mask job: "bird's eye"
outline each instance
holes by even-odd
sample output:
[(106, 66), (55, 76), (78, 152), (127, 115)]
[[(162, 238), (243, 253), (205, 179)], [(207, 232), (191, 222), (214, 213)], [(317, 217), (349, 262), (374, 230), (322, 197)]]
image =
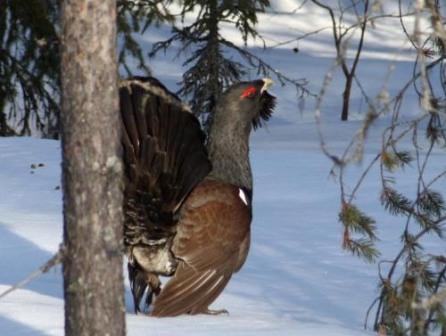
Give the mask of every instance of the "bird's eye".
[(257, 89), (253, 86), (251, 86), (244, 90), (241, 96), (241, 98), (250, 98), (254, 97), (257, 91)]

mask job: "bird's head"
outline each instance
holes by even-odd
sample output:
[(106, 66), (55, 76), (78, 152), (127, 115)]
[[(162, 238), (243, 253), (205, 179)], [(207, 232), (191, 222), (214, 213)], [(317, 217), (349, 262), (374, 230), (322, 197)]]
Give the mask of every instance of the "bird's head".
[(270, 118), (274, 108), (276, 98), (267, 91), (273, 83), (272, 79), (267, 78), (251, 81), (241, 82), (233, 85), (227, 89), (220, 99), (218, 105), (214, 118), (219, 119), (226, 124), (234, 124), (245, 129), (250, 130), (252, 125), (255, 129), (262, 126), (264, 122)]

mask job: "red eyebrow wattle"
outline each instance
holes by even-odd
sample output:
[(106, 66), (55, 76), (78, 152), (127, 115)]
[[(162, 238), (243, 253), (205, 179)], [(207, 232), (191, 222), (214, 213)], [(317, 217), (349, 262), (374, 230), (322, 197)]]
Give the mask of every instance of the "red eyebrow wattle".
[(256, 89), (254, 86), (251, 86), (249, 87), (243, 91), (242, 96), (241, 94), (241, 98), (245, 98), (250, 96), (256, 93), (257, 90)]

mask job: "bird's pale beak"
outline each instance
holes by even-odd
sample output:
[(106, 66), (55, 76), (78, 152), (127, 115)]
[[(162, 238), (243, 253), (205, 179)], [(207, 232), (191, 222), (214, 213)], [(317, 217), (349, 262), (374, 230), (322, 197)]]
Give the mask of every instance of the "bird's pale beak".
[(264, 84), (262, 88), (261, 89), (261, 93), (262, 93), (269, 89), (274, 83), (272, 79), (268, 78), (264, 78), (262, 79), (264, 83)]

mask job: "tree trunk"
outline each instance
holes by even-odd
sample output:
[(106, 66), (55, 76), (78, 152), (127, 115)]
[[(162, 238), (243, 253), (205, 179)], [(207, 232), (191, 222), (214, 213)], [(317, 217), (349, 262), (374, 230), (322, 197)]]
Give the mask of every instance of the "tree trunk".
[(93, 335), (125, 336), (125, 319), (122, 256), (122, 165), (120, 157), (120, 129), (118, 109), (117, 69), (116, 56), (116, 2), (112, 0), (64, 0), (62, 4), (62, 120), (63, 181), (64, 193), (64, 234), (65, 254), (63, 267), (65, 304), (65, 336)]
[[(209, 9), (208, 27), (209, 31), (207, 38), (208, 60), (208, 73), (209, 75), (208, 86), (210, 90), (212, 105), (215, 105), (218, 100), (222, 90), (220, 82), (220, 72), (219, 74), (220, 65), (219, 34), (218, 4), (217, 0), (210, 0), (208, 5)], [(206, 133), (208, 133), (213, 117), (213, 111), (209, 109), (207, 118), (204, 121), (204, 126)]]
[(6, 118), (6, 114), (2, 111), (4, 110), (0, 110), (0, 136), (9, 136), (10, 134), (10, 130), (8, 126)]
[(211, 83), (211, 87), (212, 93), (215, 96), (214, 99), (217, 99), (221, 91), (220, 83), (219, 78), (219, 58), (220, 58), (218, 34), (218, 16), (217, 0), (210, 0), (209, 3), (209, 34), (208, 38), (209, 58), (209, 78)]
[(0, 91), (0, 137), (6, 136), (10, 136), (15, 135), (15, 133), (8, 125), (6, 113), (4, 112), (5, 102), (5, 98), (2, 94), (2, 91)]

